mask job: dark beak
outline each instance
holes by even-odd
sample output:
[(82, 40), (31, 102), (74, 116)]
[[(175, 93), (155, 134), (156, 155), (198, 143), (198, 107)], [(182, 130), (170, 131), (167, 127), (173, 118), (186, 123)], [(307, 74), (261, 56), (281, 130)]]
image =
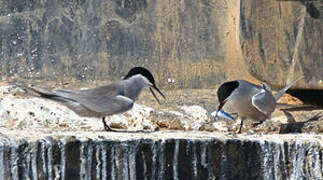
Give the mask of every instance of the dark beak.
[(152, 88), (156, 90), (165, 100), (166, 98), (162, 92), (154, 85), (149, 88), (154, 97), (157, 101), (160, 105), (161, 104), (159, 100), (152, 89)]
[(216, 112), (215, 118), (217, 118), (218, 112), (219, 111), (220, 111), (227, 101), (228, 100), (225, 100), (220, 103)]

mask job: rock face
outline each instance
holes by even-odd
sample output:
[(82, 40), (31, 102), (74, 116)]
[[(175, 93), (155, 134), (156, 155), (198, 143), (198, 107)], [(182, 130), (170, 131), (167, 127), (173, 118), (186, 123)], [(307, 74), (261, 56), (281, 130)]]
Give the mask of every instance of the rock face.
[(8, 138), (2, 135), (0, 139), (0, 176), (9, 179), (322, 179), (323, 170), (322, 147), (322, 136), (304, 135), (294, 135), (254, 137), (233, 137), (217, 134), (194, 132), (177, 133), (167, 132), (161, 132), (149, 134), (136, 134), (136, 139), (133, 135), (127, 134), (120, 138), (118, 133), (107, 133), (103, 132), (98, 136), (86, 132), (87, 138), (67, 136), (56, 137), (52, 134), (47, 134), (55, 138), (46, 137), (46, 133), (37, 139), (31, 140), (27, 138), (18, 137), (14, 139)]
[(145, 66), (152, 70), (154, 74), (158, 74), (157, 81), (162, 87), (167, 85), (167, 79), (172, 79), (176, 81), (175, 86), (181, 88), (197, 88), (214, 86), (228, 79), (253, 79), (247, 71), (259, 79), (281, 86), (295, 76), (304, 75), (306, 80), (297, 85), (302, 88), (322, 88), (322, 42), (321, 38), (322, 30), (322, 1), (315, 1), (304, 4), (299, 1), (291, 2), (262, 0), (258, 1), (247, 0), (235, 1), (220, 0), (215, 2), (190, 0), (184, 1), (169, 1), (127, 0), (115, 1), (111, 0), (71, 1), (48, 0), (40, 1), (16, 1), (2, 0), (0, 4), (0, 71), (2, 79), (17, 77), (25, 78), (69, 81), (73, 79), (84, 80), (118, 79), (134, 66)]
[[(78, 115), (67, 107), (57, 102), (42, 98), (29, 96), (21, 92), (21, 89), (14, 86), (10, 85), (8, 86), (0, 86), (0, 126), (13, 129), (22, 128), (36, 131), (41, 129), (70, 130), (81, 129), (95, 131), (102, 130), (103, 126), (100, 118), (95, 118), (83, 117)], [(179, 106), (175, 109), (170, 108), (159, 110), (143, 105), (137, 104), (135, 103), (132, 109), (124, 113), (116, 114), (106, 117), (106, 121), (112, 128), (125, 129), (129, 131), (148, 130), (154, 130), (160, 127), (170, 129), (193, 130), (199, 130), (204, 124), (208, 123), (209, 119), (208, 112), (202, 107), (197, 105), (189, 106)], [(211, 126), (217, 126), (213, 128), (228, 130), (222, 126), (227, 126), (222, 122), (213, 122)]]
[[(25, 78), (62, 79), (72, 76), (77, 79), (99, 79), (106, 78), (113, 79), (118, 78), (135, 65), (142, 65), (147, 66), (155, 72), (160, 74), (159, 79), (163, 79), (166, 85), (168, 78), (176, 78), (177, 82), (181, 82), (180, 87), (196, 87), (200, 85), (202, 80), (207, 80), (214, 85), (224, 78), (224, 73), (216, 64), (223, 61), (224, 53), (221, 47), (222, 18), (223, 12), (219, 12), (216, 7), (218, 3), (211, 4), (201, 1), (162, 1), (130, 0), (114, 1), (110, 0), (102, 1), (98, 0), (84, 1), (70, 1), (47, 0), (43, 1), (0, 1), (0, 36), (1, 74), (5, 76), (12, 76), (16, 74)], [(188, 84), (191, 79), (194, 83)], [(190, 74), (187, 70), (192, 70)]]
[(305, 80), (300, 87), (307, 88), (312, 88), (323, 89), (323, 70), (323, 43), (321, 34), (323, 33), (322, 29), (323, 25), (323, 1), (270, 1), (262, 0), (258, 1), (248, 0), (241, 0), (240, 9), (240, 38), (241, 48), (250, 72), (259, 79), (274, 83), (279, 85), (291, 80), (303, 74), (305, 78)]
[[(220, 121), (209, 122), (207, 111), (199, 105), (185, 106), (179, 106), (178, 111), (167, 109), (158, 110), (145, 106), (136, 104), (132, 110), (109, 118), (109, 123), (116, 123), (118, 127), (126, 128), (130, 132), (105, 132), (99, 119), (80, 117), (60, 104), (35, 97), (31, 98), (22, 97), (14, 86), (0, 86), (0, 179), (159, 179), (300, 179), (322, 179), (323, 167), (322, 151), (323, 147), (322, 135), (317, 131), (318, 135), (311, 134), (279, 135), (260, 135), (266, 131), (262, 130), (259, 135), (240, 135), (230, 134), (229, 125)], [(165, 131), (149, 132), (157, 126), (164, 125), (169, 129), (197, 130), (202, 129), (215, 132), (183, 131)], [(292, 124), (301, 126), (312, 121), (319, 121), (322, 117), (321, 112), (317, 112), (316, 118), (307, 113), (308, 117), (303, 117), (302, 121), (308, 119), (307, 122), (296, 122)], [(296, 132), (293, 127), (286, 127), (284, 133)], [(140, 129), (149, 130), (141, 133), (130, 131)], [(273, 124), (264, 123), (264, 127), (273, 127)], [(305, 132), (315, 133), (311, 129)], [(206, 124), (212, 127), (202, 127)]]

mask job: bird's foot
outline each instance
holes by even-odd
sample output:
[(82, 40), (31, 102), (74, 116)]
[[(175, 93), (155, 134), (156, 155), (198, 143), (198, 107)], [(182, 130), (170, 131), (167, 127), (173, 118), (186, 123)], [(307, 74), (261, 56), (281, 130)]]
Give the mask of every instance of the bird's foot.
[(111, 128), (107, 125), (104, 125), (104, 130), (106, 131), (115, 132), (117, 131)]
[(104, 128), (105, 131), (116, 132), (116, 130), (112, 129), (109, 125), (108, 126), (104, 118), (102, 118), (102, 120)]
[(240, 125), (238, 131), (235, 133), (240, 134), (241, 134), (243, 125), (243, 119), (239, 118), (240, 122)]
[(256, 122), (258, 123), (253, 123), (252, 126), (253, 128), (257, 127), (257, 126), (262, 124), (264, 122)]
[(156, 128), (152, 130), (147, 130), (145, 129), (132, 131), (124, 130), (116, 130), (111, 128), (106, 122), (104, 118), (102, 118), (102, 120), (103, 126), (105, 131), (113, 132), (117, 132), (122, 133), (122, 132), (129, 133), (148, 133), (155, 132), (159, 130), (160, 129)]
[(241, 125), (236, 133), (237, 134), (241, 134), (242, 132), (242, 127)]

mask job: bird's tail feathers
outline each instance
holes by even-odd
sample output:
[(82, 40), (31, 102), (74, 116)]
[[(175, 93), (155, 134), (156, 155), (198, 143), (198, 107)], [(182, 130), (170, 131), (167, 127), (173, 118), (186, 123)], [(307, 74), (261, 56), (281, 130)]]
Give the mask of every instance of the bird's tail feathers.
[(36, 93), (41, 97), (45, 98), (54, 99), (59, 96), (56, 96), (58, 95), (52, 93), (40, 88), (32, 87), (27, 87), (27, 89)]
[(304, 77), (305, 76), (301, 76), (286, 86), (277, 93), (273, 95), (275, 99), (276, 103), (282, 95), (292, 86), (298, 81)]
[(57, 95), (46, 90), (41, 88), (35, 87), (31, 87), (25, 83), (23, 82), (18, 82), (18, 81), (14, 83), (13, 84), (27, 92), (31, 91), (32, 92), (40, 96), (40, 97), (49, 98), (53, 98), (57, 97)]

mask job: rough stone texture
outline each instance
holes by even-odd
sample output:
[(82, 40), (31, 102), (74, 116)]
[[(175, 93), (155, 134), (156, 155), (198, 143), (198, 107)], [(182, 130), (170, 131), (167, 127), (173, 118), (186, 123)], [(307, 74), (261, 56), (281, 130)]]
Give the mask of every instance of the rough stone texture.
[(323, 30), (323, 1), (291, 1), (241, 0), (240, 9), (240, 38), (241, 48), (250, 72), (259, 79), (271, 82), (276, 85), (284, 85), (286, 81), (290, 81), (303, 74), (306, 81), (301, 81), (299, 87), (306, 88), (323, 89), (323, 42), (322, 38)]
[(16, 135), (16, 138), (11, 138), (1, 135), (0, 140), (0, 177), (7, 179), (322, 179), (323, 170), (322, 147), (322, 135), (275, 135), (258, 137), (254, 136), (236, 136), (210, 133), (194, 132), (162, 132), (146, 134), (125, 134), (100, 132), (94, 135), (88, 132), (84, 133), (66, 132), (57, 137), (56, 133), (39, 135), (37, 139), (31, 139), (30, 136), (34, 136), (35, 132), (23, 136), (19, 131), (13, 132), (3, 131), (7, 134)]
[[(168, 98), (168, 100), (159, 105), (149, 91), (143, 91), (140, 98), (136, 102), (133, 108), (127, 112), (106, 117), (108, 124), (113, 127), (134, 131), (141, 130), (154, 130), (158, 128), (189, 130), (202, 130), (228, 132), (234, 130), (238, 124), (233, 124), (234, 121), (222, 118), (215, 120), (210, 114), (218, 105), (214, 100), (214, 90), (201, 90), (177, 91), (163, 91)], [(36, 129), (67, 129), (72, 130), (76, 129), (93, 130), (102, 130), (102, 125), (99, 118), (93, 118), (81, 117), (65, 106), (59, 103), (46, 99), (40, 98), (35, 94), (25, 92), (20, 88), (14, 85), (4, 85), (0, 87), (0, 126), (9, 128)], [(297, 123), (301, 128), (303, 132), (308, 132), (323, 133), (323, 123), (322, 108), (313, 106), (304, 106), (297, 98), (285, 95), (280, 99), (279, 103), (290, 103), (285, 105), (278, 105), (270, 120), (265, 122), (269, 122), (257, 131), (275, 132), (279, 129), (280, 123)], [(230, 114), (230, 109), (224, 109)], [(236, 117), (236, 113), (231, 115)], [(274, 128), (272, 122), (275, 122)]]
[[(296, 117), (301, 119), (295, 119), (291, 113), (287, 111), (286, 120), (279, 116), (265, 122), (259, 131), (250, 135), (250, 130), (243, 129), (244, 135), (231, 134), (230, 125), (224, 121), (209, 122), (206, 109), (197, 105), (178, 106), (176, 111), (169, 107), (157, 110), (143, 105), (135, 105), (131, 111), (108, 118), (110, 123), (114, 123), (123, 128), (127, 128), (128, 132), (105, 132), (99, 119), (80, 117), (60, 104), (35, 97), (26, 98), (13, 86), (0, 86), (0, 179), (53, 179), (213, 179), (321, 179), (323, 170), (322, 151), (323, 147), (322, 124), (322, 110), (317, 112), (308, 112)], [(277, 128), (272, 131), (276, 134), (264, 135), (266, 129), (276, 128), (272, 125), (276, 120), (279, 125), (282, 121), (289, 124), (282, 124), (281, 133), (304, 132), (318, 133), (317, 135), (311, 134), (277, 135)], [(151, 132), (156, 126), (163, 127), (168, 129), (205, 130), (214, 132), (188, 131), (163, 131)], [(142, 130), (149, 129), (140, 134), (130, 130)], [(312, 130), (318, 126), (322, 128), (318, 130)], [(198, 103), (197, 98), (193, 103)], [(295, 125), (298, 129), (291, 127)]]
[[(29, 96), (21, 91), (21, 89), (14, 86), (10, 85), (8, 86), (0, 86), (0, 126), (12, 129), (20, 128), (37, 130), (41, 129), (66, 130), (76, 130), (80, 129), (93, 131), (102, 130), (103, 126), (100, 118), (95, 118), (81, 117), (65, 106), (57, 102), (42, 98)], [(199, 130), (204, 124), (209, 122), (208, 112), (202, 107), (197, 105), (189, 106), (178, 106), (174, 108), (161, 109), (159, 110), (143, 105), (135, 104), (133, 108), (127, 112), (106, 117), (106, 121), (112, 128), (125, 129), (129, 131), (148, 130), (154, 130), (159, 127), (167, 127), (168, 129)], [(227, 128), (221, 127), (226, 125), (215, 121), (213, 124), (217, 129), (227, 130)]]
[(155, 74), (159, 73), (158, 79), (164, 79), (162, 83), (166, 84), (167, 77), (176, 78), (179, 87), (198, 87), (203, 84), (215, 84), (224, 79), (224, 71), (216, 64), (224, 61), (224, 52), (221, 37), (224, 33), (222, 28), (225, 22), (221, 19), (225, 16), (224, 1), (214, 3), (194, 0), (184, 1), (127, 0), (117, 1), (112, 0), (70, 1), (49, 0), (41, 1), (13, 1), (5, 0), (0, 2), (0, 51), (1, 73), (2, 77), (17, 75), (24, 78), (61, 79), (72, 77), (78, 79), (113, 79), (118, 78), (135, 65), (143, 65), (152, 69)]
[[(240, 121), (229, 120), (222, 118), (215, 119), (208, 114), (215, 110), (217, 105), (214, 101), (214, 95), (206, 91), (202, 92), (197, 90), (186, 93), (183, 91), (179, 92), (184, 98), (186, 104), (182, 104), (181, 98), (177, 97), (176, 92), (172, 91), (166, 91), (165, 96), (171, 94), (175, 97), (168, 96), (170, 102), (160, 105), (154, 105), (155, 100), (149, 91), (144, 91), (132, 109), (124, 113), (107, 116), (106, 120), (111, 127), (123, 131), (154, 131), (158, 129), (187, 130), (198, 130), (227, 133), (236, 131), (240, 124)], [(37, 131), (42, 130), (46, 132), (51, 131), (81, 130), (90, 131), (99, 131), (104, 129), (100, 118), (95, 118), (81, 117), (65, 106), (54, 101), (33, 96), (12, 85), (0, 86), (0, 127), (4, 127), (12, 130), (16, 129)], [(267, 134), (300, 132), (307, 133), (317, 133), (319, 134), (323, 132), (323, 110), (319, 108), (294, 104), (290, 105), (278, 107), (270, 119), (257, 128), (252, 128), (247, 120), (243, 129), (244, 133), (263, 133)], [(193, 99), (191, 103), (186, 99)], [(189, 97), (193, 95), (195, 99)], [(231, 115), (236, 118), (236, 114)], [(204, 100), (211, 99), (208, 102)]]
[(303, 88), (322, 88), (322, 42), (321, 38), (322, 30), (322, 1), (315, 1), (304, 4), (299, 1), (284, 1), (221, 0), (217, 1), (193, 0), (182, 1), (130, 0), (116, 1), (112, 0), (70, 1), (48, 0), (40, 1), (15, 1), (3, 0), (0, 4), (0, 70), (2, 79), (12, 78), (45, 79), (65, 81), (70, 81), (76, 79), (82, 80), (105, 79), (113, 80), (121, 77), (133, 66), (143, 65), (151, 69), (156, 76), (157, 82), (162, 86), (168, 85), (167, 80), (172, 79), (176, 80), (175, 87), (180, 88), (192, 88), (211, 87), (229, 79), (246, 79), (253, 80), (248, 71), (257, 78), (281, 86), (302, 73), (306, 79), (297, 86)]

